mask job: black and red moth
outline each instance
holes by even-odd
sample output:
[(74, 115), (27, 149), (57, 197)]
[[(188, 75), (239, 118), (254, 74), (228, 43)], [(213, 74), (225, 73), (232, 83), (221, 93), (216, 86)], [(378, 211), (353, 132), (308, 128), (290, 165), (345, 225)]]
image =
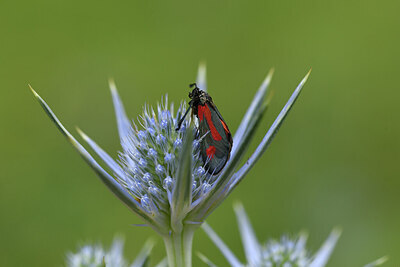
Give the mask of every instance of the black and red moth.
[(196, 115), (199, 121), (198, 132), (200, 137), (202, 137), (200, 145), (200, 152), (202, 159), (205, 164), (205, 168), (210, 174), (215, 175), (219, 173), (223, 169), (230, 157), (233, 142), (231, 134), (228, 127), (211, 98), (207, 93), (199, 89), (195, 83), (192, 83), (189, 88), (195, 88), (189, 94), (190, 101), (189, 106), (182, 118), (179, 121), (176, 130), (179, 130), (183, 121), (191, 108), (192, 110), (192, 116)]

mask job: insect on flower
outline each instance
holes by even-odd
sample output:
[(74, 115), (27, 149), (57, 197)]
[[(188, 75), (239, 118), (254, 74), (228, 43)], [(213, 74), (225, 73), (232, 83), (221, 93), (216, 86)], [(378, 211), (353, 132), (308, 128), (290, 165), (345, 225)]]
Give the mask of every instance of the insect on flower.
[(192, 110), (192, 116), (196, 115), (199, 123), (198, 128), (198, 133), (201, 138), (200, 149), (200, 153), (208, 173), (215, 175), (219, 173), (223, 169), (230, 157), (233, 142), (231, 134), (227, 125), (212, 100), (211, 96), (197, 87), (196, 83), (190, 84), (190, 88), (195, 88), (189, 94), (190, 101), (189, 106), (182, 118), (179, 121), (176, 130), (179, 130), (183, 121), (191, 108)]
[[(184, 115), (192, 108), (192, 113), (199, 119), (197, 130), (199, 138), (193, 138), (193, 128), (190, 124), (190, 120), (181, 118), (184, 110), (183, 104), (174, 112), (173, 105), (169, 107), (168, 102), (157, 105), (157, 110), (145, 106), (140, 122), (144, 128), (140, 129), (128, 119), (114, 82), (110, 80), (110, 88), (115, 108), (117, 123), (122, 150), (119, 154), (118, 161), (114, 159), (82, 131), (78, 130), (82, 138), (101, 160), (103, 164), (97, 162), (91, 154), (74, 137), (62, 124), (48, 105), (30, 86), (32, 92), (46, 113), (69, 142), (97, 174), (102, 182), (125, 204), (149, 226), (163, 237), (167, 250), (168, 266), (191, 266), (191, 254), (193, 233), (201, 224), (230, 194), (245, 177), (267, 149), (298, 97), (308, 77), (309, 72), (301, 81), (247, 162), (240, 167), (241, 161), (267, 107), (266, 98), (273, 73), (272, 69), (257, 91), (235, 134), (232, 138), (229, 130), (206, 91), (205, 66), (200, 66), (198, 78), (198, 83), (204, 91), (196, 86), (190, 94), (189, 108)], [(208, 159), (207, 150), (211, 146), (215, 146), (213, 156)], [(175, 132), (175, 125), (180, 130)], [(236, 144), (232, 148), (233, 139)], [(202, 156), (206, 158), (203, 163)]]

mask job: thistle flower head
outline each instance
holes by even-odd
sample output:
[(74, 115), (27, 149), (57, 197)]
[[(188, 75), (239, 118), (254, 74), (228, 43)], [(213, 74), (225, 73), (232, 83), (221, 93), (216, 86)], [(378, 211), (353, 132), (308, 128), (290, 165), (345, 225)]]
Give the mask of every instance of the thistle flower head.
[[(217, 175), (211, 175), (203, 168), (207, 165), (199, 156), (199, 147), (201, 143), (201, 138), (195, 139), (196, 130), (192, 125), (189, 116), (184, 121), (179, 131), (174, 130), (186, 107), (183, 102), (174, 113), (174, 106), (168, 104), (167, 97), (154, 109), (148, 106), (144, 107), (143, 112), (136, 123), (129, 121), (113, 81), (109, 82), (115, 109), (118, 128), (122, 149), (118, 156), (115, 160), (103, 150), (91, 139), (78, 128), (79, 133), (91, 148), (102, 160), (106, 168), (102, 167), (72, 135), (64, 127), (41, 97), (31, 88), (34, 94), (46, 112), (60, 130), (86, 161), (95, 171), (106, 186), (123, 202), (150, 226), (162, 235), (169, 235), (173, 232), (180, 232), (185, 225), (196, 227), (200, 225), (205, 219), (233, 190), (243, 179), (267, 148), (296, 100), (309, 74), (302, 80), (248, 161), (241, 166), (239, 164), (267, 107), (266, 98), (273, 71), (270, 72), (260, 87), (234, 136), (230, 159), (222, 171)], [(201, 89), (206, 91), (205, 66), (201, 65), (197, 81)]]
[(312, 256), (310, 252), (306, 249), (305, 245), (307, 236), (301, 233), (299, 237), (291, 238), (287, 235), (283, 236), (280, 240), (274, 240), (274, 239), (267, 241), (265, 245), (261, 248), (262, 254), (262, 261), (265, 266), (297, 266), (302, 267), (308, 266), (312, 261)]
[[(100, 244), (88, 244), (80, 247), (78, 251), (74, 253), (70, 251), (67, 255), (67, 266), (70, 267), (105, 267), (103, 266), (112, 267), (143, 267), (148, 265), (149, 257), (153, 247), (153, 242), (149, 240), (145, 244), (140, 252), (132, 264), (128, 264), (128, 262), (125, 258), (123, 254), (123, 250), (124, 244), (122, 238), (116, 237), (113, 242), (110, 248), (106, 249)], [(159, 266), (165, 266), (160, 264)]]
[[(169, 214), (173, 198), (172, 194), (177, 180), (177, 172), (180, 168), (181, 156), (186, 134), (196, 136), (195, 131), (190, 125), (190, 118), (186, 118), (177, 132), (175, 128), (185, 109), (185, 103), (181, 104), (175, 114), (173, 105), (168, 105), (167, 95), (162, 102), (157, 104), (156, 111), (150, 107), (144, 106), (142, 115), (138, 119), (137, 124), (132, 122), (127, 135), (121, 137), (123, 150), (119, 153), (118, 164), (114, 166), (114, 175), (119, 183), (138, 201), (146, 212), (154, 218), (162, 214)], [(205, 171), (204, 164), (199, 155), (200, 139), (194, 139), (191, 147), (187, 148), (188, 152), (186, 156), (191, 157), (190, 171), (191, 175), (191, 197), (190, 202), (194, 204), (206, 194), (210, 187), (214, 178)], [(97, 150), (90, 138), (81, 132), (82, 137)], [(117, 92), (113, 90), (113, 98), (118, 98)], [(111, 87), (115, 88), (112, 83)]]
[[(278, 266), (289, 267), (324, 267), (327, 263), (332, 253), (341, 234), (341, 230), (334, 229), (319, 250), (313, 255), (306, 247), (307, 236), (304, 232), (293, 238), (286, 235), (279, 240), (272, 239), (263, 244), (259, 243), (242, 204), (238, 203), (234, 207), (245, 253), (246, 259), (246, 263), (242, 263), (233, 253), (217, 234), (213, 230), (209, 225), (203, 224), (202, 228), (213, 242), (218, 248), (232, 267), (242, 267), (246, 266), (253, 267), (274, 267)], [(381, 265), (386, 261), (386, 257), (383, 257), (363, 267), (371, 267)], [(209, 266), (216, 266), (208, 258), (201, 254), (198, 256)]]

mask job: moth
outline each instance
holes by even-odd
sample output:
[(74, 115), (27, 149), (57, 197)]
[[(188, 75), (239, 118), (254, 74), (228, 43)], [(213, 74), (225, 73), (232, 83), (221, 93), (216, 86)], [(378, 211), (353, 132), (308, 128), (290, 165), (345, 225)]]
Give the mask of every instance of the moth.
[(189, 86), (194, 89), (189, 94), (190, 101), (189, 106), (185, 113), (178, 122), (176, 130), (179, 130), (183, 121), (191, 108), (192, 112), (192, 118), (194, 114), (198, 120), (198, 133), (201, 138), (200, 147), (200, 154), (205, 165), (205, 168), (210, 175), (215, 175), (221, 172), (229, 159), (233, 143), (232, 135), (228, 127), (214, 103), (210, 95), (197, 87), (196, 83), (194, 83)]

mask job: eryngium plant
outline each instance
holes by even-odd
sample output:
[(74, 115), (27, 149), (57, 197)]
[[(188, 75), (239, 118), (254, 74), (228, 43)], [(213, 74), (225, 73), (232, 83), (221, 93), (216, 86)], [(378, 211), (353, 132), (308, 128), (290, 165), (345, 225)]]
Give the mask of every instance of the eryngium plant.
[[(218, 175), (212, 176), (205, 171), (199, 156), (198, 148), (200, 140), (195, 140), (195, 131), (188, 116), (184, 121), (180, 130), (175, 132), (176, 125), (186, 108), (183, 102), (175, 113), (174, 106), (166, 100), (155, 109), (145, 106), (139, 119), (140, 127), (128, 119), (114, 83), (110, 82), (122, 150), (116, 161), (78, 128), (78, 132), (91, 148), (102, 160), (109, 171), (105, 170), (91, 155), (65, 128), (42, 98), (31, 88), (38, 101), (61, 132), (97, 174), (104, 184), (124, 203), (146, 223), (163, 237), (166, 246), (169, 265), (191, 267), (191, 254), (193, 233), (207, 217), (233, 190), (244, 178), (267, 148), (299, 95), (310, 73), (302, 80), (250, 158), (241, 166), (239, 165), (261, 119), (267, 107), (266, 98), (273, 72), (271, 70), (255, 95), (253, 100), (234, 136), (231, 156), (225, 167)], [(206, 92), (205, 67), (200, 65), (197, 83), (199, 87)]]
[[(104, 248), (101, 244), (87, 244), (80, 247), (78, 251), (74, 253), (70, 251), (67, 255), (67, 262), (66, 266), (71, 267), (143, 267), (148, 266), (150, 256), (153, 246), (153, 242), (150, 240), (145, 243), (142, 249), (134, 260), (130, 265), (125, 258), (123, 254), (124, 243), (122, 238), (116, 237), (113, 242), (111, 246), (108, 250)], [(165, 267), (167, 266), (165, 261), (161, 261), (156, 267)]]
[[(208, 224), (203, 224), (202, 228), (225, 257), (231, 267), (237, 267), (319, 267), (323, 267), (327, 264), (339, 238), (341, 233), (340, 229), (334, 229), (326, 240), (317, 252), (313, 254), (306, 248), (307, 234), (303, 232), (296, 237), (283, 236), (280, 240), (276, 240), (272, 239), (262, 244), (258, 241), (249, 219), (242, 205), (238, 202), (234, 207), (244, 250), (246, 258), (246, 262), (242, 263), (233, 253), (223, 241), (213, 230)], [(371, 267), (383, 264), (388, 259), (384, 257), (364, 266), (365, 267)], [(217, 267), (214, 263), (201, 253), (198, 253), (199, 257), (210, 267)]]

